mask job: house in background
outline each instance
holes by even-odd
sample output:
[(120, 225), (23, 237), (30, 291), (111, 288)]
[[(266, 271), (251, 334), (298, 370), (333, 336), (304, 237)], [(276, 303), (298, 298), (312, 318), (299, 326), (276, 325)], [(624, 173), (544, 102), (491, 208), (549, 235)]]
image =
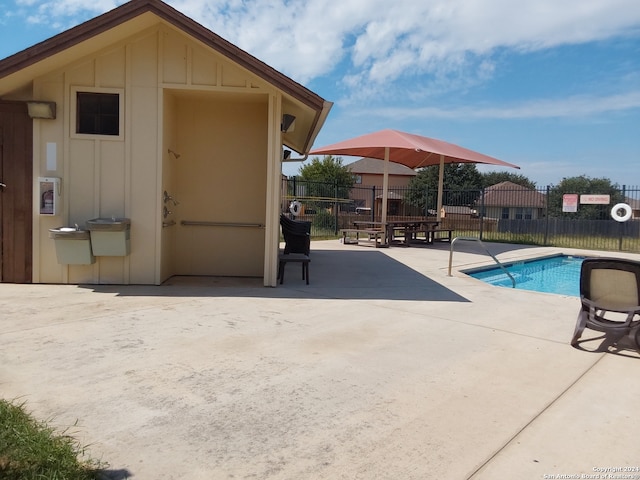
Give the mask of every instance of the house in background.
[[(354, 176), (355, 180), (354, 185), (356, 187), (352, 192), (352, 197), (357, 203), (357, 208), (361, 208), (371, 209), (374, 201), (378, 204), (378, 209), (381, 204), (381, 194), (374, 197), (362, 193), (362, 189), (357, 187), (376, 187), (376, 191), (382, 192), (384, 169), (384, 161), (379, 159), (367, 158), (362, 158), (347, 165)], [(403, 165), (393, 162), (389, 162), (388, 171), (388, 185), (389, 189), (388, 204), (388, 214), (395, 215), (402, 209), (403, 198), (402, 194), (408, 186), (411, 179), (417, 175), (417, 172)]]
[[(356, 185), (375, 186), (382, 188), (384, 169), (384, 160), (369, 158), (361, 158), (361, 159), (346, 165), (350, 170), (354, 176)], [(394, 162), (389, 162), (389, 188), (400, 187), (404, 188), (407, 187), (411, 179), (417, 175), (417, 172), (401, 164)]]
[[(0, 278), (1, 282), (28, 283), (159, 284), (173, 275), (255, 276), (264, 278), (264, 285), (276, 286), (283, 145), (301, 154), (307, 154), (331, 107), (330, 103), (159, 0), (132, 0), (115, 9), (0, 61), (0, 183), (0, 204), (2, 220)], [(114, 217), (130, 219), (130, 249), (126, 254), (98, 256), (86, 262), (64, 263), (57, 258), (56, 240), (51, 240), (49, 230), (64, 226), (84, 226), (89, 219)]]
[[(450, 218), (463, 219), (461, 220), (467, 219), (478, 216), (477, 214), (477, 210), (468, 206), (464, 205), (459, 206), (455, 205), (443, 205), (443, 213), (442, 217)], [(433, 210), (432, 214), (434, 215), (437, 213)]]
[(545, 195), (539, 192), (517, 184), (507, 181), (492, 186), (485, 189), (484, 193), (477, 201), (478, 210), (483, 209), (481, 215), (488, 218), (526, 220), (542, 218), (544, 214), (546, 199)]
[(625, 198), (625, 203), (626, 203), (631, 207), (632, 211), (632, 219), (639, 219), (640, 217), (640, 200), (628, 197)]

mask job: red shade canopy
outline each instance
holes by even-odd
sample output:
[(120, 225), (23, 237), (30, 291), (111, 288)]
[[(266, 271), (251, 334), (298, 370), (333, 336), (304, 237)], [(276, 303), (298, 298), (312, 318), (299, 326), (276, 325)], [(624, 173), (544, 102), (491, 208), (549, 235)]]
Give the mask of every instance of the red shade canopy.
[(358, 156), (385, 160), (385, 148), (389, 149), (388, 160), (402, 164), (412, 169), (445, 163), (480, 163), (515, 168), (520, 167), (497, 159), (444, 141), (390, 129), (387, 129), (357, 137), (320, 148), (312, 149), (309, 154)]
[(357, 137), (324, 147), (310, 150), (310, 154), (358, 156), (385, 160), (385, 165), (383, 179), (383, 192), (381, 217), (383, 225), (386, 224), (388, 193), (388, 162), (391, 161), (402, 164), (413, 169), (434, 165), (440, 165), (439, 176), (437, 210), (438, 221), (441, 215), (443, 192), (443, 175), (445, 163), (478, 163), (517, 168), (518, 166), (497, 159), (456, 145), (439, 140), (389, 129), (387, 129)]

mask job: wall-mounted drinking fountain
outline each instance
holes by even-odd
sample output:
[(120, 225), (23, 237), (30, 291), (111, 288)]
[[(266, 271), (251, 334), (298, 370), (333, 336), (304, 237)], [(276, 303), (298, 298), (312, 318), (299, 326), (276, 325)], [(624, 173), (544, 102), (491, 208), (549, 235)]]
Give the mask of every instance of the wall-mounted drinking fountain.
[(91, 234), (92, 251), (95, 256), (125, 256), (130, 254), (130, 233), (131, 221), (127, 218), (117, 218), (113, 216), (110, 218), (97, 218), (87, 221), (87, 228)]
[(81, 230), (77, 224), (72, 227), (61, 227), (49, 229), (49, 237), (55, 241), (56, 256), (59, 264), (81, 264), (85, 265), (95, 263), (95, 258), (92, 252), (90, 232), (86, 230)]

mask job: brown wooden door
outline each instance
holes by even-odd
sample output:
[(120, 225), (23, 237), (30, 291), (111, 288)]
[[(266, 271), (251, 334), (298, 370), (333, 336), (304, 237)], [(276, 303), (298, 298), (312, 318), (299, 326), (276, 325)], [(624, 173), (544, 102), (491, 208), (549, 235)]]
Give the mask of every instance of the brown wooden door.
[(0, 101), (0, 281), (4, 283), (31, 283), (32, 279), (32, 190), (33, 186), (32, 139), (32, 119), (28, 116), (26, 104), (22, 102), (10, 102)]

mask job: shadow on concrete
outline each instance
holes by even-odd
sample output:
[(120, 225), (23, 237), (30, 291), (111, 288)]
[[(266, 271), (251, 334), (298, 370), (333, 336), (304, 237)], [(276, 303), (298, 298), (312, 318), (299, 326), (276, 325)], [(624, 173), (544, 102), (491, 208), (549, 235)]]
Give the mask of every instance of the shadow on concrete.
[[(573, 348), (586, 352), (599, 354), (606, 353), (625, 357), (629, 358), (640, 359), (640, 352), (637, 345), (625, 335), (620, 336), (612, 333), (604, 333), (590, 338), (584, 338), (577, 341)], [(589, 346), (592, 348), (585, 348)]]
[[(515, 251), (539, 248), (541, 247), (537, 245), (512, 244), (506, 243), (499, 243), (483, 241), (483, 245), (494, 255), (498, 255)], [(459, 240), (454, 243), (454, 252), (475, 253), (483, 255), (487, 255), (485, 251), (479, 243), (475, 241)], [(422, 244), (413, 245), (409, 248), (425, 248), (450, 251), (451, 246), (449, 242), (435, 242), (431, 245), (420, 245)]]
[(95, 472), (95, 477), (99, 480), (125, 480), (133, 478), (133, 474), (126, 469), (119, 469), (115, 470), (109, 469), (99, 470)]
[[(466, 299), (435, 281), (378, 251), (365, 249), (347, 251), (325, 250), (313, 251), (310, 275), (311, 282), (317, 290), (332, 298), (346, 298), (404, 300), (449, 301), (466, 302)], [(284, 283), (292, 285), (301, 281), (301, 273), (297, 268), (292, 272), (286, 271)]]
[(250, 278), (198, 277), (173, 277), (160, 286), (81, 285), (96, 292), (113, 293), (124, 296), (189, 296), (226, 297), (303, 298), (375, 299), (390, 300), (435, 301), (468, 302), (465, 298), (420, 273), (376, 250), (363, 249), (346, 251), (328, 250), (311, 250), (310, 285), (306, 285), (303, 279), (300, 264), (287, 264), (285, 272), (284, 283), (276, 288), (267, 288), (262, 286), (262, 279)]

